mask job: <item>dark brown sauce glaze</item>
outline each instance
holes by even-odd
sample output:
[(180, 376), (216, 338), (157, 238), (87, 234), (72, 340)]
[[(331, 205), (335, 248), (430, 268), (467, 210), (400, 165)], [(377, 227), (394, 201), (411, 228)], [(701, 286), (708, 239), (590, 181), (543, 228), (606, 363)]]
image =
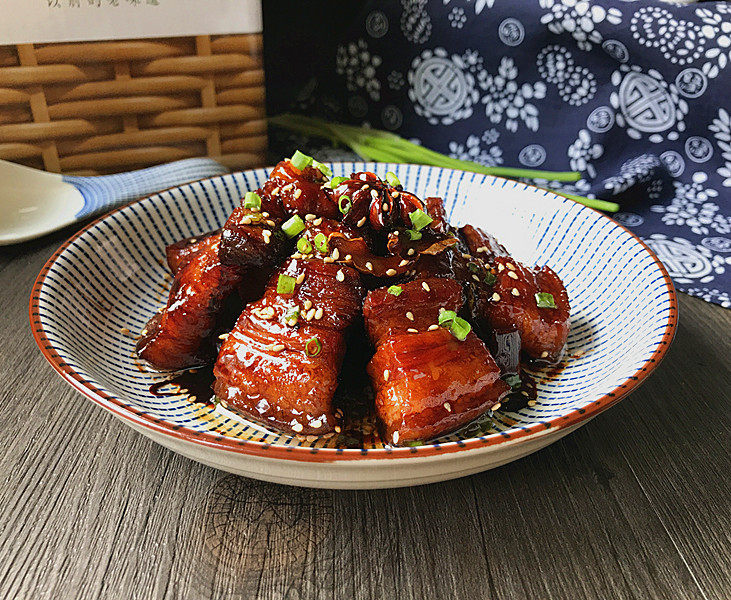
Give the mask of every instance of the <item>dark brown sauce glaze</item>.
[(170, 379), (161, 380), (149, 386), (149, 392), (156, 397), (167, 397), (176, 396), (182, 393), (187, 394), (189, 400), (195, 403), (206, 405), (212, 408), (214, 406), (212, 385), (214, 380), (212, 364), (210, 365), (173, 374)]

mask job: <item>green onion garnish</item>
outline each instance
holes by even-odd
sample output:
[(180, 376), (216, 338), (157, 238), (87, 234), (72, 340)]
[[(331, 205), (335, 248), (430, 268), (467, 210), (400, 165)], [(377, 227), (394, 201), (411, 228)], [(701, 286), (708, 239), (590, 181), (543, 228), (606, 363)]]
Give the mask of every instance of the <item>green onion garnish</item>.
[(418, 231), (412, 230), (405, 230), (408, 235), (410, 240), (412, 241), (416, 241), (421, 239), (422, 237), (422, 233)]
[(313, 248), (309, 241), (304, 237), (298, 239), (296, 247), (297, 247), (297, 250), (303, 254), (309, 254), (312, 252)]
[(387, 171), (385, 178), (388, 184), (393, 187), (396, 187), (401, 185), (401, 183), (397, 176), (393, 172), (389, 171), (388, 173)]
[(293, 166), (301, 170), (313, 164), (313, 158), (297, 150), (291, 158), (291, 162)]
[(391, 285), (387, 290), (388, 293), (393, 295), (398, 296), (402, 293), (403, 289), (401, 286), (397, 285)]
[(257, 210), (261, 208), (261, 199), (259, 195), (255, 192), (250, 191), (245, 193), (244, 200), (244, 208), (257, 209)]
[(453, 321), (457, 316), (455, 311), (448, 310), (444, 310), (439, 314), (438, 321), (438, 325), (442, 326)]
[(283, 224), (282, 224), (281, 228), (287, 236), (287, 237), (291, 238), (297, 235), (305, 229), (305, 225), (303, 220), (299, 215), (295, 214)]
[(326, 185), (332, 189), (334, 189), (340, 185), (340, 184), (348, 179), (347, 177), (333, 177)]
[(299, 307), (291, 307), (287, 312), (284, 319), (287, 324), (293, 325), (296, 323), (300, 315), (300, 311)]
[(277, 287), (277, 293), (282, 294), (291, 294), (294, 292), (296, 284), (296, 279), (293, 277), (284, 274), (280, 274), (278, 278)]
[(510, 374), (512, 375), (507, 375), (503, 377), (504, 381), (512, 388), (510, 389), (514, 391), (520, 388), (522, 383), (519, 375), (515, 374)]
[(553, 295), (550, 293), (540, 292), (535, 294), (536, 303), (539, 308), (550, 308), (554, 309), (557, 308)]
[(484, 278), (484, 283), (489, 286), (490, 286), (494, 285), (497, 281), (497, 276), (493, 273), (490, 271), (488, 271)]
[(317, 249), (320, 253), (326, 254), (328, 252), (327, 237), (322, 233), (318, 233), (314, 239), (314, 244)]
[(313, 337), (308, 340), (305, 345), (305, 351), (308, 356), (316, 356), (320, 354), (322, 350), (322, 345), (317, 337)]
[(414, 447), (423, 446), (425, 442), (421, 441), (416, 440), (412, 441), (408, 441), (403, 443), (402, 445), (405, 446), (410, 447)]
[(440, 313), (438, 319), (438, 324), (444, 327), (448, 327), (453, 336), (459, 340), (464, 341), (471, 330), (471, 325), (465, 320), (456, 315), (455, 311), (451, 311), (445, 310)]
[(479, 271), (479, 266), (475, 263), (471, 263), (473, 262), (469, 263), (468, 264), (468, 269), (473, 273), (478, 273)]
[(330, 168), (326, 165), (316, 160), (312, 160), (312, 166), (320, 171), (324, 176), (328, 177), (332, 176), (332, 172)]
[(347, 214), (352, 206), (351, 198), (347, 195), (342, 195), (338, 200), (338, 205), (339, 209), (342, 214)]
[(409, 214), (410, 219), (415, 230), (419, 231), (434, 221), (427, 213), (420, 209), (417, 209)]

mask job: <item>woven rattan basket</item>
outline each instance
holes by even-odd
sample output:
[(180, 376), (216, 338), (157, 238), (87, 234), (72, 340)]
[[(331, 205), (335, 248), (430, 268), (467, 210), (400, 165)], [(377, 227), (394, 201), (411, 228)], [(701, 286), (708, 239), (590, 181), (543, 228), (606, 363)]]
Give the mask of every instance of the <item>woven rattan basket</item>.
[(104, 174), (196, 156), (210, 156), (236, 169), (265, 164), (266, 139), (264, 75), (262, 65), (262, 36), (251, 34), (72, 43), (32, 44), (0, 46), (0, 158), (64, 174)]

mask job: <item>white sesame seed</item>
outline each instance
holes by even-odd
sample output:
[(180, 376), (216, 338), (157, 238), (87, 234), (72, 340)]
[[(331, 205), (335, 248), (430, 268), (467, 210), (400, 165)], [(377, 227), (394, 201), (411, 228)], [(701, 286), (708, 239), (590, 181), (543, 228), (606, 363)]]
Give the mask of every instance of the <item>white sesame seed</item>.
[(322, 217), (320, 217), (311, 222), (315, 226), (319, 226), (322, 222)]
[(449, 402), (445, 402), (443, 405), (445, 409), (449, 412), (451, 412), (452, 411), (451, 406)]
[(492, 300), (496, 302), (499, 301), (500, 301), (500, 296), (496, 291), (492, 296)]
[(394, 432), (392, 437), (393, 441), (393, 443), (398, 443), (399, 437), (399, 432), (397, 431), (395, 432)]
[(408, 260), (404, 259), (402, 259), (399, 263), (399, 265), (397, 266), (401, 267), (406, 266), (409, 262)]
[(513, 295), (517, 297), (518, 296), (520, 296), (520, 293), (518, 289), (516, 288), (512, 288), (511, 292), (512, 294)]
[(418, 330), (413, 328), (409, 328), (408, 330), (407, 328), (407, 332), (412, 333), (418, 333)]
[(312, 302), (309, 300), (305, 300), (303, 304), (305, 310), (309, 310), (312, 306)]
[(334, 425), (334, 429), (336, 433), (340, 433), (342, 430), (340, 426), (336, 425), (335, 427)]
[(443, 313), (446, 310), (445, 307), (440, 307), (439, 310), (439, 314)]
[(311, 427), (316, 429), (321, 427), (322, 425), (322, 423), (320, 419), (319, 419), (312, 421), (310, 424)]
[(435, 330), (439, 328), (439, 325), (437, 324), (433, 324), (428, 327), (429, 332)]
[(542, 357), (540, 358), (544, 358), (548, 357), (548, 353), (547, 351), (543, 351), (540, 356)]
[[(147, 334), (149, 329), (145, 328), (141, 331), (141, 335), (143, 336)], [(160, 312), (163, 310), (161, 309), (157, 311)]]
[(501, 407), (501, 403), (497, 403), (490, 409), (493, 411), (497, 411)]
[(269, 217), (269, 213), (267, 212), (263, 212), (261, 213), (264, 218), (268, 218)]
[(305, 318), (307, 321), (311, 321), (313, 318), (316, 312), (316, 309), (314, 308), (310, 308), (307, 313), (305, 317)]
[(282, 344), (276, 344), (272, 346), (271, 349), (274, 352), (280, 352), (285, 349), (285, 346)]
[(350, 262), (352, 259), (352, 255), (348, 254), (347, 254), (344, 259), (346, 262)]
[(265, 220), (265, 222), (268, 226), (273, 227), (277, 224), (272, 220)]
[(339, 250), (336, 248), (335, 248), (332, 253), (331, 255), (333, 259), (337, 261), (339, 258)]
[(195, 395), (191, 395), (190, 397), (189, 395), (189, 400), (193, 402), (195, 402), (197, 400), (197, 396)]
[(222, 340), (226, 340), (229, 335), (228, 333), (224, 333), (220, 335), (219, 334), (218, 339)]
[(324, 311), (322, 307), (318, 307), (314, 315), (315, 320), (320, 320), (322, 317), (324, 313)]
[(510, 270), (515, 270), (515, 266), (512, 263), (508, 262), (504, 265)]
[(395, 269), (391, 268), (390, 268), (386, 270), (386, 275), (389, 276), (393, 276), (397, 274), (397, 272)]
[(538, 403), (534, 400), (530, 400), (527, 402), (528, 406), (532, 407), (536, 405)]
[(383, 373), (383, 377), (384, 381), (388, 381), (390, 376), (390, 372), (387, 368)]
[(422, 282), (422, 287), (426, 292), (430, 292), (430, 288), (427, 282)]
[(338, 281), (343, 282), (345, 278), (344, 274), (342, 270), (339, 270), (336, 274), (336, 278)]
[(275, 196), (279, 195), (280, 189), (279, 187), (275, 187), (271, 192), (272, 197), (273, 196)]
[(329, 264), (335, 262), (333, 258), (331, 256), (327, 256), (323, 258), (323, 262)]
[(291, 258), (298, 259), (302, 258), (303, 255), (301, 253), (297, 252), (293, 253), (295, 254), (292, 254)]
[(461, 255), (463, 259), (467, 259), (468, 260), (472, 258), (471, 255), (464, 253), (461, 254)]
[(503, 264), (502, 263), (498, 263), (498, 272), (502, 272), (504, 269), (505, 268)]
[(415, 254), (415, 249), (413, 248), (409, 248), (407, 252), (407, 255), (412, 256)]
[(393, 198), (398, 198), (400, 194), (397, 190), (394, 190), (391, 194)]
[(382, 206), (382, 210), (385, 212), (388, 211), (388, 203), (386, 203), (384, 202)]
[(309, 222), (312, 221), (313, 221), (316, 219), (316, 215), (311, 213), (309, 213), (305, 215), (305, 220)]
[(302, 192), (302, 190), (298, 188), (299, 189), (296, 189), (293, 195), (295, 199), (297, 199), (301, 196)]
[(508, 276), (516, 280), (518, 279), (518, 275), (513, 271), (508, 271)]
[(472, 279), (478, 282), (480, 281), (480, 279), (476, 274), (472, 274)]
[(411, 321), (414, 321), (414, 316), (412, 312), (411, 311), (407, 311), (405, 316), (407, 316), (405, 317)]
[(292, 425), (292, 430), (296, 432), (301, 432), (303, 429), (303, 425), (300, 423), (294, 423), (296, 424)]
[[(378, 194), (377, 190), (373, 189), (372, 189), (370, 193), (373, 199), (377, 199), (378, 198)], [(365, 186), (364, 187), (365, 189)]]
[(252, 221), (250, 217), (246, 217), (242, 220), (242, 224), (246, 225), (250, 225)]
[(523, 390), (519, 393), (522, 393), (520, 394), (526, 397), (529, 397), (529, 393), (527, 391)]
[(477, 248), (476, 252), (479, 253), (483, 253), (488, 252), (488, 248), (486, 246), (482, 246), (478, 248)]
[(296, 281), (297, 284), (301, 284), (304, 281), (305, 277), (305, 272), (302, 272), (297, 276)]
[(366, 221), (366, 217), (364, 216), (356, 224), (358, 228), (362, 227), (365, 223)]
[(372, 271), (373, 267), (372, 263), (369, 260), (365, 265), (368, 270), (371, 271)]

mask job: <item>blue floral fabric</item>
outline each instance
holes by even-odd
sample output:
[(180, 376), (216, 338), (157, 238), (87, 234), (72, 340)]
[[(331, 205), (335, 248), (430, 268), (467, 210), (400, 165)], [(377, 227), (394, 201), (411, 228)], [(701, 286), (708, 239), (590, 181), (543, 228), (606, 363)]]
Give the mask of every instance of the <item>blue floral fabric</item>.
[(362, 3), (358, 15), (333, 30), (330, 53), (318, 56), (322, 73), (300, 89), (295, 108), (335, 119), (368, 124), (393, 131), (443, 153), (489, 165), (521, 166), (555, 171), (580, 170), (584, 177), (573, 185), (538, 180), (539, 185), (618, 202), (623, 211), (613, 217), (641, 236), (665, 264), (678, 289), (723, 306), (731, 307), (731, 107), (731, 4), (722, 1), (688, 4), (623, 0), (394, 0)]

